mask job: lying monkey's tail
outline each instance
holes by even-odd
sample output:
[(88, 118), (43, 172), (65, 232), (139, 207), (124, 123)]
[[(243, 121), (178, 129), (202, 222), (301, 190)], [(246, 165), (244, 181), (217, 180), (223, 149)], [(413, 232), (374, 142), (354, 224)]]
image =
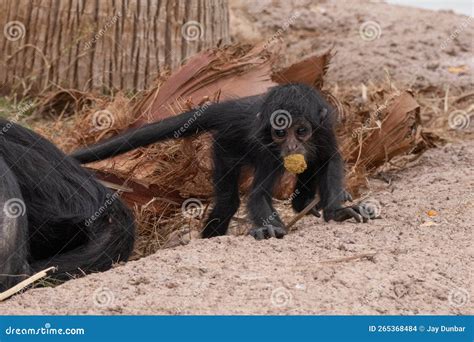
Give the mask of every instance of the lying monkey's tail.
[(106, 141), (74, 152), (70, 156), (82, 163), (87, 163), (105, 159), (145, 146), (164, 140), (189, 136), (198, 134), (213, 129), (209, 119), (211, 117), (210, 112), (215, 105), (211, 105), (208, 107), (204, 107), (175, 116), (167, 118), (159, 122), (151, 123), (112, 138)]
[(119, 199), (110, 208), (107, 214), (105, 213), (94, 221), (89, 222), (82, 220), (82, 224), (89, 225), (85, 230), (90, 230), (85, 243), (78, 247), (50, 258), (37, 261), (31, 264), (32, 272), (37, 272), (53, 266), (58, 270), (49, 277), (61, 280), (66, 280), (89, 273), (105, 271), (109, 269), (116, 263), (123, 261), (127, 261), (132, 252), (135, 239), (135, 226), (132, 214)]

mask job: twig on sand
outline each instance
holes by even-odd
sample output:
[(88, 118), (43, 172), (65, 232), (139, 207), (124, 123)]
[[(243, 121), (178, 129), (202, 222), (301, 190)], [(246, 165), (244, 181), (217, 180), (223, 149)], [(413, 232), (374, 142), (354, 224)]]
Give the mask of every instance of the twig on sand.
[(292, 226), (308, 213), (319, 201), (319, 200), (320, 199), (316, 198), (300, 212), (292, 218), (292, 219), (286, 226), (287, 230), (290, 231), (291, 226)]
[(320, 261), (320, 263), (337, 263), (350, 261), (360, 259), (367, 259), (371, 260), (377, 253), (378, 252), (371, 252), (367, 253), (364, 253), (351, 256), (347, 257), (340, 258), (327, 260), (323, 261)]
[(20, 291), (29, 285), (42, 278), (48, 275), (49, 272), (54, 272), (56, 269), (56, 267), (50, 267), (46, 269), (37, 273), (30, 277), (26, 279), (9, 289), (5, 291), (0, 293), (0, 302), (7, 299)]

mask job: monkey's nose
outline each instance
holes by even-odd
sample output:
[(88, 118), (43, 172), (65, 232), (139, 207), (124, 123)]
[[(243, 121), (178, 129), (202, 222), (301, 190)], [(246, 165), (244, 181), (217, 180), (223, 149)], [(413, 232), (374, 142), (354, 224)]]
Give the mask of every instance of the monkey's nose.
[(288, 149), (290, 153), (294, 153), (297, 152), (298, 148), (298, 145), (296, 144), (290, 144), (289, 146), (288, 144)]

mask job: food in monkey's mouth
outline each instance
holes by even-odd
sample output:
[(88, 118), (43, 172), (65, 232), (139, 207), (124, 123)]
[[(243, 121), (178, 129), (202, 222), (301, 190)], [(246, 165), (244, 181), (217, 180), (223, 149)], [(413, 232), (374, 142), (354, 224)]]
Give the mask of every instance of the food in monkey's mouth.
[(304, 172), (306, 170), (307, 166), (304, 156), (305, 155), (299, 154), (294, 154), (284, 157), (284, 165), (285, 169), (292, 173), (297, 174)]

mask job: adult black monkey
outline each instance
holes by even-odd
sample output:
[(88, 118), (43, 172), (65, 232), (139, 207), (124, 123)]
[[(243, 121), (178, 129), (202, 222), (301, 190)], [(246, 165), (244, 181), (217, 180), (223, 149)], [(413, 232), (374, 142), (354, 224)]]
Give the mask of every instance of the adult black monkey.
[(54, 265), (59, 269), (52, 277), (63, 280), (86, 273), (109, 269), (113, 263), (127, 260), (133, 248), (135, 227), (132, 214), (115, 194), (97, 182), (92, 174), (85, 170), (73, 159), (65, 155), (51, 143), (37, 134), (12, 122), (0, 118), (0, 291), (9, 288), (33, 273)]
[(212, 132), (215, 141), (213, 145), (215, 205), (209, 217), (202, 234), (206, 238), (225, 234), (230, 220), (239, 207), (238, 181), (241, 167), (245, 165), (253, 166), (255, 170), (253, 185), (248, 204), (250, 216), (256, 227), (249, 232), (257, 239), (273, 237), (281, 238), (287, 233), (282, 222), (272, 205), (272, 188), (284, 172), (283, 157), (293, 154), (303, 154), (307, 162), (307, 169), (299, 175), (292, 205), (296, 211), (302, 211), (313, 199), (318, 191), (320, 199), (319, 208), (323, 209), (323, 214), (326, 221), (332, 219), (339, 222), (353, 217), (359, 222), (363, 219), (360, 206), (342, 207), (341, 203), (348, 198), (343, 186), (344, 169), (333, 128), (333, 111), (321, 95), (311, 87), (299, 83), (273, 87), (266, 95), (256, 96), (215, 104), (147, 125), (93, 146), (74, 152), (72, 157), (83, 163), (100, 160), (166, 139), (191, 136), (207, 131)]

